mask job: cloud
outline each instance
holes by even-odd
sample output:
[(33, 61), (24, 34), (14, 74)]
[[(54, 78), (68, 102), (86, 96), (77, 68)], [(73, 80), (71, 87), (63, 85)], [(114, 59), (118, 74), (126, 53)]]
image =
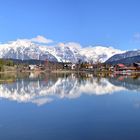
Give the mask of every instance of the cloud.
[(49, 44), (47, 43), (52, 43), (53, 41), (53, 40), (45, 38), (44, 36), (38, 35), (37, 37), (30, 39), (30, 41), (38, 43)]

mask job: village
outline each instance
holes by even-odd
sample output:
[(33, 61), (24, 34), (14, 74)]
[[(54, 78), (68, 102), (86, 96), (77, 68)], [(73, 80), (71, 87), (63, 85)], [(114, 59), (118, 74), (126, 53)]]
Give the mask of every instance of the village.
[(101, 73), (108, 73), (123, 74), (140, 73), (140, 63), (137, 62), (130, 65), (121, 64), (121, 63), (113, 65), (104, 63), (98, 63), (94, 64), (86, 62), (77, 63), (73, 63), (67, 62), (63, 63), (53, 62), (45, 61), (44, 64), (32, 65), (28, 65), (28, 68), (27, 66), (22, 69), (23, 72), (23, 70), (38, 71), (57, 71), (62, 72), (66, 71), (73, 72), (84, 72)]
[(37, 72), (88, 72), (96, 74), (102, 73), (106, 73), (111, 74), (109, 73), (120, 74), (127, 74), (140, 73), (140, 62), (136, 62), (128, 65), (126, 65), (122, 63), (115, 64), (97, 63), (81, 62), (80, 60), (78, 63), (64, 62), (52, 62), (47, 60), (45, 61), (38, 61), (38, 63), (34, 63), (34, 61), (31, 62), (33, 63), (29, 63), (28, 60), (25, 64), (25, 62), (19, 63), (20, 62), (15, 62), (12, 60), (0, 60), (0, 72)]

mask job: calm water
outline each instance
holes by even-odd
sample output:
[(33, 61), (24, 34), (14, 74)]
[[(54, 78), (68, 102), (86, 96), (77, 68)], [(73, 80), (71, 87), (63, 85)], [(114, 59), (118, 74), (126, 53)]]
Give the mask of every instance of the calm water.
[(140, 78), (137, 76), (125, 77), (127, 76), (118, 76), (114, 77), (112, 76), (105, 78), (100, 78), (94, 77), (90, 74), (82, 74), (78, 75), (74, 74), (55, 74), (41, 75), (30, 73), (31, 74), (17, 75), (11, 75), (7, 76), (3, 75), (0, 75), (1, 82), (0, 83), (0, 140), (11, 140), (15, 139), (24, 140), (139, 140), (140, 138)]

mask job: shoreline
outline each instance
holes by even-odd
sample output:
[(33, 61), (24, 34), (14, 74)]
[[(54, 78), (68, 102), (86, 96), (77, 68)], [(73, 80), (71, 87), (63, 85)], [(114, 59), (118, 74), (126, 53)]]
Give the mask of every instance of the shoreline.
[(125, 75), (129, 74), (127, 75), (132, 74), (140, 74), (140, 71), (126, 72), (123, 73), (123, 72), (118, 73), (114, 72), (107, 71), (105, 72), (106, 71), (102, 72), (97, 72), (91, 71), (87, 70), (89, 71), (83, 70), (85, 71), (79, 70), (80, 71), (72, 70), (52, 70), (46, 71), (48, 70), (27, 70), (19, 71), (15, 70), (17, 71), (0, 71), (0, 74), (6, 74), (13, 73), (11, 74), (16, 73), (86, 73), (101, 74), (114, 74), (121, 75)]

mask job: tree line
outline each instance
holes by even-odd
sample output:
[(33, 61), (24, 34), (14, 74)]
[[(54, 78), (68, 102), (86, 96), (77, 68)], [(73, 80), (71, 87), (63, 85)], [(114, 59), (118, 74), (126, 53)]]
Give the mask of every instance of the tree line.
[(8, 60), (0, 59), (0, 71), (4, 71), (4, 66), (14, 66), (14, 62), (12, 60)]

